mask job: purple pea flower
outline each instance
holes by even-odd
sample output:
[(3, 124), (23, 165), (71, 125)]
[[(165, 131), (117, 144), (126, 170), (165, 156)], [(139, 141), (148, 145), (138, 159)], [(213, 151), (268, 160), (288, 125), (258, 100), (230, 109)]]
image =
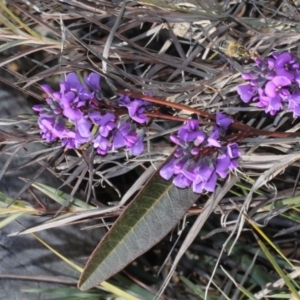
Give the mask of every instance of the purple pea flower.
[(285, 52), (277, 56), (275, 63), (275, 69), (278, 76), (282, 76), (290, 80), (293, 80), (295, 76), (294, 73), (295, 70), (299, 69), (299, 65), (296, 61), (296, 59), (293, 55), (288, 52)]
[(288, 90), (282, 87), (287, 87), (291, 85), (291, 79), (290, 81), (287, 77), (281, 76), (276, 76), (270, 81), (266, 84), (265, 91), (266, 95), (273, 98), (277, 96), (279, 96), (283, 99), (289, 94)]
[(175, 160), (173, 157), (169, 162), (162, 166), (162, 167), (159, 172), (161, 177), (165, 179), (165, 180), (169, 180), (174, 174), (174, 170)]
[(227, 145), (227, 152), (228, 156), (232, 159), (234, 159), (238, 158), (241, 154), (239, 150), (239, 147), (237, 143), (232, 143)]
[(106, 113), (102, 118), (98, 124), (99, 126), (100, 124), (99, 133), (104, 137), (108, 137), (109, 133), (115, 128), (115, 121), (114, 123), (116, 116), (112, 113)]
[(118, 101), (120, 106), (126, 107), (128, 109), (128, 113), (131, 118), (137, 122), (141, 124), (143, 124), (147, 122), (148, 121), (148, 117), (144, 114), (145, 109), (153, 105), (149, 102), (139, 99), (134, 99), (132, 102), (130, 97), (126, 95), (121, 95)]
[(78, 77), (76, 73), (70, 73), (66, 75), (66, 82), (61, 84), (61, 87), (66, 88), (66, 91), (72, 91), (76, 93), (78, 98), (78, 100), (77, 100), (80, 105), (81, 106), (85, 104), (85, 102), (93, 97), (93, 92), (90, 92), (84, 84), (82, 84)]
[(219, 128), (215, 127), (211, 135), (208, 137), (207, 142), (208, 142), (207, 146), (216, 147), (221, 147), (221, 145), (219, 141), (218, 142), (219, 136)]
[(97, 153), (101, 155), (106, 155), (108, 151), (109, 151), (111, 147), (111, 143), (109, 142), (107, 138), (103, 137), (102, 135), (98, 133), (98, 134), (94, 140), (93, 141), (94, 148), (96, 148)]
[(186, 188), (190, 186), (192, 182), (192, 181), (187, 178), (184, 174), (181, 173), (177, 175), (173, 180), (173, 184), (178, 187), (181, 188)]
[(224, 154), (217, 158), (216, 165), (216, 171), (219, 176), (224, 179), (225, 178), (227, 177), (230, 164), (231, 159), (230, 158), (230, 157)]
[(136, 132), (136, 128), (134, 128), (132, 124), (123, 120), (120, 120), (117, 124), (116, 128), (113, 134), (113, 145), (114, 149), (117, 149), (123, 147), (131, 147), (135, 145), (138, 139), (138, 137)]
[(62, 96), (61, 103), (61, 108), (62, 106), (64, 116), (66, 116), (69, 120), (74, 121), (76, 121), (82, 118), (83, 116), (83, 114), (81, 110), (80, 109), (80, 103), (78, 97), (72, 92), (67, 92)]
[[(171, 140), (178, 145), (173, 158), (165, 165), (160, 169), (160, 174), (164, 179), (168, 180), (175, 176), (172, 183), (179, 188), (185, 188), (191, 186), (193, 191), (197, 193), (209, 192), (213, 192), (216, 187), (218, 177), (225, 179), (229, 172), (238, 167), (237, 160), (240, 155), (238, 144), (234, 143), (226, 144), (226, 142), (219, 141), (219, 131), (224, 131), (229, 127), (233, 120), (220, 112), (216, 117), (216, 126), (214, 126), (212, 134), (208, 137), (199, 127), (199, 122), (196, 120), (188, 120), (185, 124), (181, 126), (177, 133), (171, 136)], [(197, 143), (200, 132), (204, 143)]]
[(227, 130), (229, 126), (233, 123), (233, 119), (229, 117), (228, 118), (225, 114), (221, 113), (217, 113), (216, 116), (216, 124), (221, 128), (224, 130)]
[(99, 74), (95, 73), (91, 72), (88, 77), (86, 76), (84, 76), (84, 80), (86, 84), (90, 87), (92, 91), (99, 91), (101, 90), (100, 81), (101, 78)]
[(253, 97), (256, 93), (257, 92), (255, 87), (254, 87), (250, 84), (244, 84), (246, 85), (241, 85), (237, 87), (237, 91), (241, 98), (245, 103), (248, 103)]

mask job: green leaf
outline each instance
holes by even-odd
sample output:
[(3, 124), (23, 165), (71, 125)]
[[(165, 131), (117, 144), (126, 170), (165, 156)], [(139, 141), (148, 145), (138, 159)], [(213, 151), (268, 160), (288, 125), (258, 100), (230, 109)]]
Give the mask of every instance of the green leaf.
[(119, 218), (111, 229), (96, 248), (87, 263), (79, 281), (78, 286), (81, 290), (86, 290), (106, 280), (114, 274), (121, 270), (133, 260), (145, 252), (162, 239), (167, 233), (171, 231), (191, 206), (197, 199), (200, 195), (194, 193), (189, 189), (180, 189), (174, 186), (171, 182), (163, 179), (156, 173), (149, 181)]
[(79, 199), (74, 197), (70, 197), (70, 195), (63, 192), (59, 190), (46, 185), (41, 183), (35, 182), (36, 183), (32, 183), (32, 186), (36, 188), (52, 199), (58, 203), (62, 205), (65, 205), (67, 200), (71, 198), (72, 200), (68, 205), (68, 207), (73, 209), (75, 210), (79, 208), (77, 207), (84, 209), (91, 209), (95, 208), (94, 206), (90, 205)]

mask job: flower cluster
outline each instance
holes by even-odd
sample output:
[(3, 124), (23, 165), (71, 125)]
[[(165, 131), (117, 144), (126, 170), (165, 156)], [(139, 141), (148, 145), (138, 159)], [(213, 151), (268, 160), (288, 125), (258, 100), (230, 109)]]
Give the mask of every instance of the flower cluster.
[(188, 120), (185, 125), (181, 126), (176, 136), (171, 134), (171, 140), (178, 145), (173, 158), (165, 165), (160, 169), (160, 174), (164, 179), (169, 180), (174, 174), (173, 184), (178, 187), (185, 188), (192, 185), (192, 190), (197, 193), (210, 192), (214, 192), (218, 177), (225, 178), (230, 170), (237, 168), (237, 159), (240, 155), (239, 148), (237, 143), (227, 143), (220, 140), (224, 136), (227, 129), (233, 120), (219, 112), (216, 117), (216, 124), (213, 128), (212, 132), (208, 135), (200, 128), (198, 120)]
[(237, 90), (242, 100), (246, 103), (250, 101), (258, 101), (257, 106), (265, 109), (265, 112), (275, 116), (277, 111), (288, 108), (287, 109), (293, 112), (294, 119), (300, 115), (300, 63), (298, 58), (288, 52), (284, 52), (280, 54), (276, 52), (269, 57), (263, 60), (258, 58), (256, 61), (256, 65), (251, 72), (242, 74), (243, 79), (250, 81), (247, 84), (239, 86)]
[(119, 106), (125, 106), (128, 110), (130, 118), (126, 115), (121, 117), (116, 114), (114, 107), (104, 107), (102, 102), (98, 100), (96, 96), (101, 91), (100, 82), (100, 76), (95, 73), (91, 73), (88, 77), (84, 77), (84, 83), (81, 82), (75, 73), (70, 73), (66, 75), (66, 80), (60, 83), (60, 91), (53, 91), (49, 85), (42, 85), (41, 87), (48, 95), (46, 99), (47, 104), (40, 105), (36, 105), (32, 108), (40, 113), (38, 121), (42, 138), (49, 142), (57, 139), (61, 140), (62, 145), (71, 149), (85, 147), (91, 143), (100, 155), (106, 155), (108, 151), (114, 151), (120, 148), (124, 148), (129, 151), (132, 155), (138, 155), (142, 153), (144, 149), (143, 144), (143, 131), (138, 132), (136, 124), (131, 119), (139, 123), (144, 123), (148, 120), (144, 113), (147, 106), (152, 104), (139, 99), (132, 99), (128, 96), (123, 95), (118, 99)]

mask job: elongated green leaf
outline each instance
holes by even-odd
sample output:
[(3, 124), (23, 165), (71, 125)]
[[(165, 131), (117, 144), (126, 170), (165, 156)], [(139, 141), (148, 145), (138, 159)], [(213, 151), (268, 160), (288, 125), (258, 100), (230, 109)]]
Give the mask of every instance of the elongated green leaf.
[(178, 222), (199, 196), (188, 189), (180, 189), (174, 186), (170, 181), (165, 181), (157, 174), (152, 177), (148, 183), (127, 208), (119, 218), (111, 229), (96, 248), (90, 258), (78, 283), (78, 287), (83, 290), (88, 289), (106, 280), (114, 274), (119, 271), (162, 239)]
[[(32, 186), (38, 189), (46, 195), (53, 199), (55, 201), (64, 206), (66, 202), (70, 197), (70, 195), (63, 192), (57, 189), (51, 187), (44, 184), (35, 182), (36, 183), (32, 183)], [(74, 197), (71, 197), (72, 198), (72, 202), (67, 206), (75, 210), (79, 208), (87, 209), (91, 209), (95, 207), (91, 205), (90, 205), (79, 199)]]

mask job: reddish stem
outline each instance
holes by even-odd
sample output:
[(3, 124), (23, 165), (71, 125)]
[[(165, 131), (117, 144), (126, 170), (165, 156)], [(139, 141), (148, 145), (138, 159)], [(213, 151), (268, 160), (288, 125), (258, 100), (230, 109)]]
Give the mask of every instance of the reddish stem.
[[(172, 102), (157, 98), (152, 97), (138, 93), (134, 93), (127, 91), (122, 90), (118, 90), (118, 93), (130, 96), (130, 97), (137, 98), (158, 104), (174, 108), (175, 109), (188, 111), (190, 112), (206, 118), (210, 120), (215, 120), (215, 115), (184, 105)], [(243, 132), (244, 136), (252, 136), (261, 135), (271, 137), (283, 138), (290, 137), (300, 137), (300, 132), (273, 132), (265, 130), (256, 129), (237, 121), (233, 121), (235, 122), (231, 124), (231, 128), (238, 130)]]
[[(185, 122), (190, 119), (175, 116), (171, 116), (169, 115), (163, 114), (156, 112), (146, 112), (145, 115), (152, 118), (158, 118), (168, 120), (172, 120), (176, 121)], [(212, 126), (216, 124), (213, 122), (209, 122), (198, 120), (200, 125), (210, 125)]]

